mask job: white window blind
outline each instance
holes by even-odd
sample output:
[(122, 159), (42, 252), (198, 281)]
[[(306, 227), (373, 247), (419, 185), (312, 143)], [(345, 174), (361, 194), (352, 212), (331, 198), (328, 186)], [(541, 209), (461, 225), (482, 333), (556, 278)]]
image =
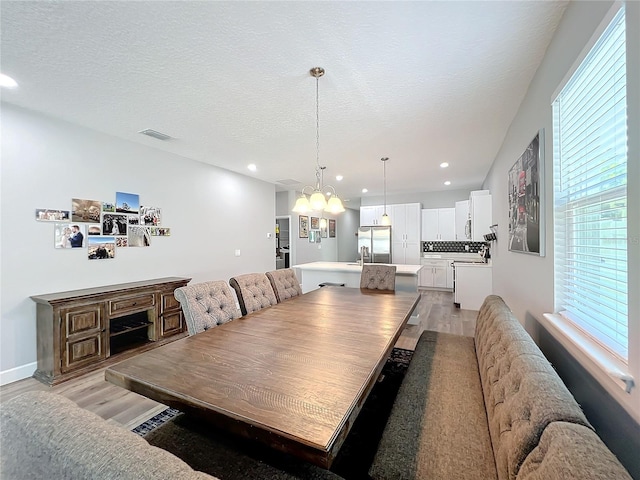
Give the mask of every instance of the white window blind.
[(626, 362), (628, 355), (627, 225), (627, 141), (625, 13), (623, 6), (553, 102), (554, 163), (555, 297), (557, 310), (608, 349)]

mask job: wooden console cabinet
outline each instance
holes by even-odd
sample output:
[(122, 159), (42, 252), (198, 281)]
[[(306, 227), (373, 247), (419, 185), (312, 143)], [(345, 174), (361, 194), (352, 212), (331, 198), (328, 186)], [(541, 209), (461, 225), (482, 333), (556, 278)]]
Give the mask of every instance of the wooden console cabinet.
[(175, 289), (186, 285), (191, 278), (168, 277), (157, 279), (41, 295), (30, 296), (37, 304), (37, 367), (34, 378), (51, 385), (76, 377), (138, 352), (147, 350), (185, 336), (186, 326), (180, 305), (173, 295)]

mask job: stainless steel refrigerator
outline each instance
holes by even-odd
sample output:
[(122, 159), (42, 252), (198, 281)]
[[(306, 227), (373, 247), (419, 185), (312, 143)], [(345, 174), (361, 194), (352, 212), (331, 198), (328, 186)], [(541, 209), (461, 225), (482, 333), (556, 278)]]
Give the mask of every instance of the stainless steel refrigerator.
[(390, 226), (365, 226), (358, 229), (358, 254), (360, 255), (364, 247), (364, 257), (363, 259), (365, 263), (391, 263), (391, 247), (392, 239)]

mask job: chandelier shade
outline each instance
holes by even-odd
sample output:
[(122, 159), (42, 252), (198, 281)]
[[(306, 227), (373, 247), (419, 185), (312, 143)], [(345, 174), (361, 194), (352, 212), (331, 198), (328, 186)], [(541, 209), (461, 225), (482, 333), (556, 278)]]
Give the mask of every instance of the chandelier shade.
[[(345, 209), (333, 186), (323, 184), (323, 173), (326, 167), (320, 166), (319, 157), (319, 79), (325, 72), (323, 68), (319, 67), (315, 67), (310, 70), (310, 74), (316, 79), (316, 165), (315, 169), (316, 181), (315, 187), (308, 185), (304, 187), (292, 210), (294, 212), (303, 214), (313, 211), (323, 211), (335, 214), (344, 212)], [(308, 197), (304, 190), (308, 189), (312, 190)], [(325, 195), (326, 190), (331, 190), (327, 193), (329, 200)]]

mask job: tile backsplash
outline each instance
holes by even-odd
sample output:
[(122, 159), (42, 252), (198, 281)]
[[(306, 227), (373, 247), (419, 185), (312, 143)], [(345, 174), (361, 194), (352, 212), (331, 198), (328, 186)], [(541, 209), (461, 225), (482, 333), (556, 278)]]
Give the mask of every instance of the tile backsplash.
[[(483, 246), (487, 245), (486, 242), (456, 241), (422, 241), (422, 253), (437, 252), (450, 252), (473, 253), (477, 253)], [(468, 250), (464, 247), (468, 245)]]

